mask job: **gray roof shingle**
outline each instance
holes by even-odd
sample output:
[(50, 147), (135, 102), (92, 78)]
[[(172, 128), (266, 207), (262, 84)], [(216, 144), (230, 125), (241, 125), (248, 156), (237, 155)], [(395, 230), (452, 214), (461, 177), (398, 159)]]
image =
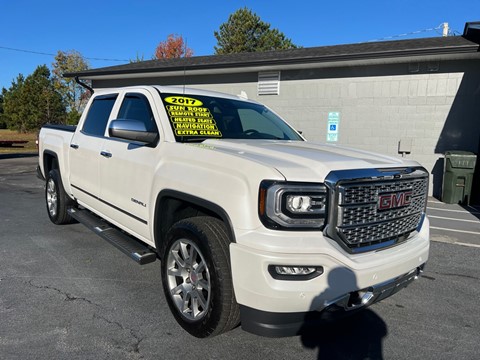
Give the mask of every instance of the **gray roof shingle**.
[(151, 60), (88, 70), (80, 72), (63, 74), (67, 77), (77, 76), (85, 78), (108, 75), (134, 74), (172, 71), (247, 67), (265, 65), (297, 64), (329, 62), (352, 60), (360, 60), (429, 55), (472, 53), (478, 52), (479, 45), (461, 36), (454, 36), (450, 37), (438, 37), (391, 41), (373, 42), (304, 48), (264, 52), (242, 53), (222, 55), (199, 56), (184, 58)]

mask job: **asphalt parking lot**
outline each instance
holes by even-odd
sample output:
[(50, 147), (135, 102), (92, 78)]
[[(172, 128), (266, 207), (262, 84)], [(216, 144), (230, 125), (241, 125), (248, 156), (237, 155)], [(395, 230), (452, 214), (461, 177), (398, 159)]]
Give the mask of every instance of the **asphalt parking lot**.
[(43, 183), (35, 177), (36, 157), (5, 158), (0, 157), (0, 359), (179, 359), (183, 358), (220, 359), (478, 359), (480, 326), (480, 208), (444, 204), (433, 199), (428, 204), (432, 239), (430, 259), (424, 276), (396, 295), (372, 306), (357, 316), (326, 328), (320, 328), (302, 336), (277, 339), (263, 338), (245, 332), (240, 328), (211, 339), (196, 339), (184, 332), (175, 322), (164, 299), (160, 283), (160, 265), (158, 261), (144, 266), (139, 266), (81, 225), (55, 226), (48, 221), (43, 196)]
[(450, 243), (464, 246), (480, 248), (480, 207), (476, 206), (449, 204), (445, 204), (435, 199), (431, 199), (428, 204), (427, 212), (430, 220), (431, 237), (434, 241)]

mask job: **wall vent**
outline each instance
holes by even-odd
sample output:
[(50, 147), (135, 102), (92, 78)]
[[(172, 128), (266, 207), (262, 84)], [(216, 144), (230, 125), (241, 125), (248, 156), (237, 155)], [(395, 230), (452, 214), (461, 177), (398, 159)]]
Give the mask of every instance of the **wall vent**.
[(279, 95), (280, 89), (280, 71), (272, 71), (268, 72), (258, 72), (258, 95)]

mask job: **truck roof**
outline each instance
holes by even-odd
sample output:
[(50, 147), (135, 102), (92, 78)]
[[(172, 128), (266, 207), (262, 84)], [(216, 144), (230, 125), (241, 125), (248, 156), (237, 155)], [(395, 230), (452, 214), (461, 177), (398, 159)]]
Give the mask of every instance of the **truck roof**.
[(225, 98), (235, 100), (246, 101), (254, 103), (258, 103), (258, 102), (247, 98), (247, 94), (242, 91), (243, 95), (234, 95), (215, 91), (179, 86), (152, 85), (139, 85), (137, 86), (119, 87), (113, 88), (109, 88), (95, 89), (95, 93), (99, 94), (112, 92), (113, 91), (123, 90), (146, 89), (155, 89), (161, 93), (187, 94), (217, 97)]

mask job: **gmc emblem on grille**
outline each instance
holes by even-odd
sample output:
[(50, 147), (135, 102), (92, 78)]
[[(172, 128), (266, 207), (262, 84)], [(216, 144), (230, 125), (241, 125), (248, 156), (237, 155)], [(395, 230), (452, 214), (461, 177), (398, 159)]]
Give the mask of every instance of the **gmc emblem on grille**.
[(402, 192), (385, 194), (379, 195), (378, 208), (380, 210), (385, 210), (397, 208), (409, 205), (411, 203), (412, 195), (412, 191), (405, 191), (407, 192)]

